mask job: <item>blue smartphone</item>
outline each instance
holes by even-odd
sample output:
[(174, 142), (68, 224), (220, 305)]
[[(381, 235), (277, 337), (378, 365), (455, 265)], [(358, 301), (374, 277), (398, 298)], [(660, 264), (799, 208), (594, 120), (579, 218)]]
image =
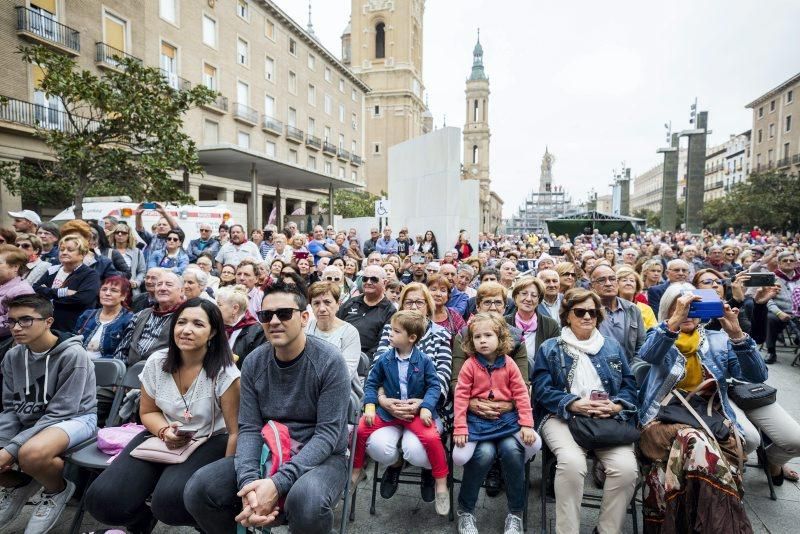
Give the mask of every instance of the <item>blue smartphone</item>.
[(157, 208), (157, 204), (154, 202), (146, 202), (142, 204), (142, 208), (144, 209), (153, 210)]

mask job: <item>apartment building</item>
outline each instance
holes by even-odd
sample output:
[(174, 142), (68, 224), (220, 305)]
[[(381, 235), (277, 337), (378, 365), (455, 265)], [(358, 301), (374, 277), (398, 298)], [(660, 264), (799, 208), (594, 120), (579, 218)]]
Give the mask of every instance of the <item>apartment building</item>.
[[(121, 68), (115, 57), (130, 56), (159, 69), (178, 91), (200, 83), (221, 93), (212, 104), (188, 112), (183, 125), (197, 144), (204, 175), (189, 177), (189, 192), (196, 200), (223, 200), (229, 204), (247, 204), (248, 226), (263, 226), (272, 218), (280, 222), (286, 214), (317, 214), (321, 200), (338, 188), (363, 188), (362, 167), (364, 100), (368, 87), (318, 42), (312, 32), (305, 30), (269, 0), (202, 1), (194, 0), (87, 0), (80, 2), (61, 0), (16, 0), (0, 8), (0, 43), (6, 51), (34, 43), (47, 45), (75, 58), (79, 66), (100, 75), (104, 70)], [(31, 135), (34, 126), (60, 127), (58, 104), (36, 89), (42, 73), (24, 63), (16, 53), (0, 57), (0, 94), (10, 100), (0, 107), (0, 159), (49, 158), (46, 147)], [(0, 208), (19, 206), (20, 201), (0, 192)]]
[[(663, 160), (660, 163), (641, 174), (634, 177), (630, 206), (631, 213), (644, 209), (657, 213), (661, 213), (663, 193), (662, 189), (663, 181)], [(679, 164), (677, 196), (679, 200), (685, 196), (685, 188), (687, 173), (687, 150), (683, 147), (679, 152)]]
[(762, 95), (745, 106), (753, 111), (753, 120), (750, 165), (754, 173), (776, 170), (797, 174), (800, 170), (800, 129), (796, 123), (800, 118), (800, 104), (796, 103), (800, 96), (800, 72), (773, 89)]
[(713, 146), (708, 148), (706, 152), (706, 158), (704, 184), (704, 203), (724, 196), (724, 175), (726, 168), (726, 155), (727, 149), (726, 144)]

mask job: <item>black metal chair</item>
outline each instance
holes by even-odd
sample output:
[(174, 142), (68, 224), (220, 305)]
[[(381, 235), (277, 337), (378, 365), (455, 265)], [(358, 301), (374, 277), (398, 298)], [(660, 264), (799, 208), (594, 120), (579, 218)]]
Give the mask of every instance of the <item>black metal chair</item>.
[[(557, 459), (547, 445), (543, 442), (542, 451), (542, 472), (540, 488), (541, 516), (541, 534), (547, 534), (547, 501), (556, 502), (551, 490), (554, 479)], [(582, 498), (581, 507), (596, 509), (600, 510), (601, 505), (602, 495), (584, 492)], [(634, 491), (628, 510), (632, 520), (632, 525), (634, 534), (639, 534), (636, 495), (637, 491)]]

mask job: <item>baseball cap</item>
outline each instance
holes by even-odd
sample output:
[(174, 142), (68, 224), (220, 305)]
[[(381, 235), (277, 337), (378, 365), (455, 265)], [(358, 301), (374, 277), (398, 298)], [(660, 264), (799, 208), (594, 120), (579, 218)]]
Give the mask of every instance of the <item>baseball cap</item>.
[(41, 219), (37, 213), (31, 210), (24, 210), (17, 212), (13, 212), (9, 211), (8, 215), (13, 218), (25, 219), (37, 225), (37, 226), (41, 224)]

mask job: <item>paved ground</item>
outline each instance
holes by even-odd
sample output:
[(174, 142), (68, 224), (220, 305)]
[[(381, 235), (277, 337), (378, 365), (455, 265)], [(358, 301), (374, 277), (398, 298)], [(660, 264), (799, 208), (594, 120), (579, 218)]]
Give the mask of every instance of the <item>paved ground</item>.
[[(370, 479), (362, 484), (358, 496), (355, 522), (348, 524), (348, 531), (356, 534), (367, 533), (397, 534), (416, 533), (453, 533), (456, 525), (436, 515), (432, 504), (421, 502), (418, 486), (401, 486), (395, 496), (389, 501), (377, 497), (376, 515), (369, 516), (369, 502), (372, 470), (369, 469)], [(750, 467), (745, 474), (746, 508), (756, 533), (786, 533), (799, 532), (798, 521), (800, 514), (800, 485), (787, 482), (776, 490), (778, 501), (770, 500), (764, 472)], [(800, 420), (800, 404), (796, 401), (800, 393), (800, 367), (790, 367), (793, 354), (779, 350), (780, 364), (770, 366), (770, 384), (778, 389), (778, 401), (796, 420)], [(478, 504), (477, 519), (482, 533), (501, 533), (506, 512), (504, 493), (496, 498), (488, 498), (482, 493)], [(531, 467), (532, 487), (529, 494), (529, 531), (538, 532), (541, 517), (538, 492), (541, 466), (538, 458)], [(23, 516), (10, 524), (0, 526), (0, 533), (22, 533), (31, 509), (27, 507)], [(597, 510), (583, 509), (581, 533), (590, 533), (597, 519)], [(59, 534), (68, 534), (75, 507), (73, 503), (64, 514), (61, 523), (51, 532)], [(159, 534), (189, 534), (197, 532), (189, 528), (167, 527), (161, 523), (155, 532)], [(87, 516), (82, 525), (82, 532), (88, 532), (102, 527)], [(553, 530), (554, 509), (552, 503), (548, 507), (549, 532)], [(800, 472), (800, 462), (796, 458), (791, 465)], [(282, 534), (289, 532), (284, 527), (273, 531)], [(633, 532), (630, 520), (624, 532)]]

